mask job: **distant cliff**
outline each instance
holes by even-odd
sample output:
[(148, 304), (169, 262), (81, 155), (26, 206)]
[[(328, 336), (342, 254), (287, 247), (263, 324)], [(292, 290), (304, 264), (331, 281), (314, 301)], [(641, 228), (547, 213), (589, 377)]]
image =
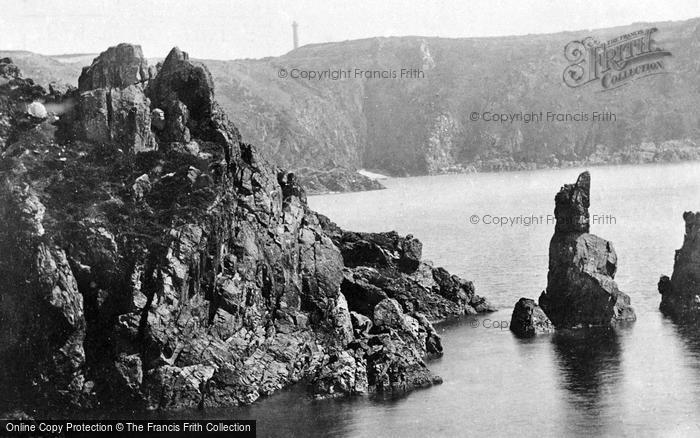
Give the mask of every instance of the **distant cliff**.
[[(304, 46), (283, 56), (257, 60), (205, 61), (214, 79), (221, 104), (240, 129), (243, 136), (260, 145), (276, 163), (291, 169), (373, 169), (394, 175), (425, 174), (470, 170), (492, 171), (580, 165), (662, 162), (700, 159), (700, 119), (695, 110), (700, 104), (700, 89), (696, 86), (700, 70), (700, 19), (679, 22), (643, 23), (610, 29), (512, 37), (455, 39), (413, 37), (379, 38)], [(612, 91), (600, 92), (593, 85), (570, 89), (561, 78), (567, 64), (563, 49), (568, 42), (591, 35), (603, 39), (651, 26), (659, 27), (654, 36), (658, 44), (673, 54), (663, 60), (668, 74), (648, 77)], [(501, 123), (470, 119), (471, 113), (543, 113), (614, 112), (614, 122), (567, 122)], [(362, 72), (390, 72), (383, 78), (356, 78), (355, 68)], [(423, 76), (400, 79), (401, 69), (420, 70)], [(327, 76), (312, 80), (291, 77), (314, 71)], [(350, 69), (350, 76), (333, 80), (329, 76)]]

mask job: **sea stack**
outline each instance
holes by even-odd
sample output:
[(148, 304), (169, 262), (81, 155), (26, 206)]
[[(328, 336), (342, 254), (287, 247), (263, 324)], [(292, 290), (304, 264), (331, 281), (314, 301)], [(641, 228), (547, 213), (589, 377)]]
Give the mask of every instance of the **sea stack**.
[(685, 222), (685, 233), (683, 245), (676, 253), (672, 277), (662, 276), (658, 285), (659, 292), (662, 296), (660, 307), (661, 311), (671, 316), (684, 318), (695, 319), (700, 312), (700, 212), (688, 212), (683, 213), (683, 218)]
[(565, 184), (555, 197), (555, 212), (556, 221), (555, 232), (550, 242), (548, 282), (546, 290), (540, 295), (539, 304), (556, 328), (574, 328), (610, 325), (619, 321), (632, 321), (636, 319), (629, 296), (620, 291), (614, 279), (617, 268), (617, 256), (611, 242), (589, 233), (590, 227), (589, 207), (590, 203), (590, 175), (587, 171), (580, 174), (575, 184)]

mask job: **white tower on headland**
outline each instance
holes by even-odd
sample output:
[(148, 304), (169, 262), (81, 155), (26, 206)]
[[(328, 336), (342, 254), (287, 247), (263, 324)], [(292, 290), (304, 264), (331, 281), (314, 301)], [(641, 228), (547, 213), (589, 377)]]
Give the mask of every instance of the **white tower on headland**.
[(293, 45), (294, 49), (297, 49), (298, 47), (298, 23), (295, 21), (294, 20), (292, 24), (293, 32)]

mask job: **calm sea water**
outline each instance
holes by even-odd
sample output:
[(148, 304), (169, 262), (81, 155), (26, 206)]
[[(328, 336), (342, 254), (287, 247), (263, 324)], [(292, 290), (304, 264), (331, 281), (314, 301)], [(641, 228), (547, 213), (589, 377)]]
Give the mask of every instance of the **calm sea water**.
[[(633, 324), (613, 330), (542, 336), (529, 340), (516, 339), (509, 331), (493, 327), (493, 321), (509, 321), (513, 305), (522, 296), (537, 298), (546, 285), (548, 243), (554, 226), (546, 220), (554, 208), (553, 197), (562, 184), (574, 182), (581, 169), (423, 177), (387, 180), (383, 191), (310, 197), (311, 207), (328, 216), (344, 228), (359, 231), (397, 230), (401, 234), (411, 233), (422, 240), (424, 258), (474, 282), (478, 293), (488, 297), (501, 309), (497, 313), (440, 325), (445, 354), (428, 365), (445, 380), (443, 385), (388, 399), (372, 397), (319, 401), (309, 400), (300, 388), (283, 392), (234, 413), (235, 418), (257, 418), (260, 436), (359, 436), (414, 437), (437, 436), (700, 436), (700, 330), (676, 326), (657, 311), (660, 297), (656, 289), (659, 274), (671, 274), (674, 252), (681, 245), (684, 231), (683, 210), (700, 210), (700, 163), (686, 164), (592, 168), (591, 214), (599, 217), (591, 232), (614, 242), (620, 262), (616, 279), (621, 289), (630, 295), (639, 319)], [(522, 217), (521, 224), (501, 226), (483, 223), (486, 216)], [(525, 218), (542, 217), (544, 223), (524, 226)], [(476, 225), (469, 221), (473, 214), (480, 220)]]

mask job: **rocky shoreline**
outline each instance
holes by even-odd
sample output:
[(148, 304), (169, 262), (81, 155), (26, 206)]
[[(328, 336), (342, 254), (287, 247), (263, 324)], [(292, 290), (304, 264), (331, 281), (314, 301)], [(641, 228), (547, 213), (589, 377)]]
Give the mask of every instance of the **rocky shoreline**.
[(170, 410), (247, 404), (296, 382), (307, 381), (316, 397), (408, 390), (441, 382), (427, 367), (426, 358), (442, 354), (440, 338), (430, 322), (447, 317), (495, 310), (486, 300), (476, 295), (472, 284), (422, 260), (422, 244), (414, 237), (388, 233), (355, 233), (343, 230), (308, 208), (304, 190), (295, 174), (279, 170), (243, 140), (215, 100), (213, 82), (206, 68), (175, 47), (161, 64), (149, 67), (138, 45), (121, 44), (102, 53), (81, 74), (78, 89), (47, 91), (25, 78), (9, 59), (0, 61), (0, 251), (0, 271), (6, 285), (1, 294), (0, 318), (4, 329), (0, 337), (0, 385), (6, 390), (2, 408), (31, 410), (40, 405), (57, 409), (119, 406)]

